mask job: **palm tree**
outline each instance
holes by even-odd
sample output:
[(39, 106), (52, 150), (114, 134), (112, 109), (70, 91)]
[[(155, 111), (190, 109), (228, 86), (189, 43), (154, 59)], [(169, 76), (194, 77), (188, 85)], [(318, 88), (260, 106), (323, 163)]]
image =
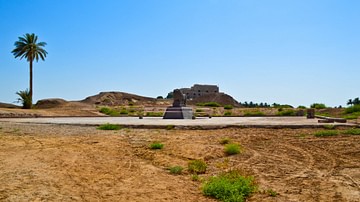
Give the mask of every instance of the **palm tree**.
[(347, 103), (347, 105), (352, 105), (353, 103), (352, 99), (349, 99)]
[(20, 59), (25, 58), (26, 58), (29, 63), (30, 67), (30, 83), (29, 94), (31, 103), (32, 103), (33, 91), (33, 62), (35, 59), (38, 63), (39, 58), (40, 58), (44, 61), (47, 54), (47, 51), (42, 48), (46, 45), (47, 45), (46, 42), (41, 42), (37, 43), (37, 41), (38, 37), (33, 33), (31, 34), (27, 33), (21, 37), (17, 38), (20, 39), (14, 43), (16, 49), (12, 50), (13, 55), (14, 53), (15, 58), (20, 57)]

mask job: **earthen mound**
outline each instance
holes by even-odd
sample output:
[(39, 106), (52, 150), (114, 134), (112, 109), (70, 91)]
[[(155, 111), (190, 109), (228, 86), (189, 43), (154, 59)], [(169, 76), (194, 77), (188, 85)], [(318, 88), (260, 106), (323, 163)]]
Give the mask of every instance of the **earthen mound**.
[(227, 94), (223, 93), (212, 93), (210, 94), (204, 95), (193, 99), (188, 101), (189, 104), (195, 105), (198, 103), (212, 102), (216, 102), (220, 104), (221, 105), (228, 105), (239, 106), (239, 104), (234, 98)]
[(154, 98), (145, 97), (127, 93), (121, 92), (102, 92), (98, 94), (93, 96), (88, 97), (80, 102), (88, 104), (98, 105), (111, 106), (125, 105), (138, 104), (136, 105), (156, 104), (156, 99)]
[(40, 100), (36, 103), (35, 107), (41, 109), (56, 108), (63, 107), (63, 106), (68, 104), (68, 101), (62, 99), (56, 98), (52, 99), (46, 99)]
[(22, 107), (16, 105), (5, 103), (1, 103), (0, 101), (0, 108), (20, 108)]

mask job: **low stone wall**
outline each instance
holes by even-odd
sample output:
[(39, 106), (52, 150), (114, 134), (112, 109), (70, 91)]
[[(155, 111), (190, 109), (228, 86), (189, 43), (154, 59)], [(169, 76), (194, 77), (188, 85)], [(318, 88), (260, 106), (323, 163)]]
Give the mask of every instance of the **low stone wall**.
[(0, 118), (35, 118), (40, 116), (38, 114), (24, 113), (0, 113)]

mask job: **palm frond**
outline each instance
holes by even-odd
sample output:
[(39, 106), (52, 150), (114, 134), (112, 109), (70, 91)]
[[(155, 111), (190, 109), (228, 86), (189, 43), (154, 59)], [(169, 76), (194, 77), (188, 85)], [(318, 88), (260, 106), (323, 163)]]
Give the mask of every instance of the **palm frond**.
[(12, 52), (15, 58), (21, 57), (19, 59), (26, 58), (29, 62), (34, 60), (38, 61), (39, 57), (43, 60), (45, 60), (47, 53), (42, 47), (44, 47), (48, 44), (45, 42), (41, 42), (37, 43), (38, 36), (33, 33), (31, 34), (27, 33), (21, 37), (18, 37), (19, 40), (14, 43), (15, 47), (15, 48)]
[(17, 101), (20, 103), (22, 103), (24, 109), (30, 109), (32, 105), (32, 100), (30, 95), (30, 91), (27, 89), (23, 91), (19, 91), (15, 93), (19, 96), (19, 97)]

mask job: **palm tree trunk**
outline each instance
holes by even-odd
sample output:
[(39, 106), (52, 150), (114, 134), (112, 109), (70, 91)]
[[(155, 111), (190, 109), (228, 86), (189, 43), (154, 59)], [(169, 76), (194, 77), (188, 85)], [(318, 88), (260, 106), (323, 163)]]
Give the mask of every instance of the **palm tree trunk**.
[(30, 89), (29, 88), (30, 92), (29, 90), (31, 104), (32, 106), (33, 91), (33, 61), (31, 60), (29, 61), (30, 65), (30, 85), (29, 83)]

